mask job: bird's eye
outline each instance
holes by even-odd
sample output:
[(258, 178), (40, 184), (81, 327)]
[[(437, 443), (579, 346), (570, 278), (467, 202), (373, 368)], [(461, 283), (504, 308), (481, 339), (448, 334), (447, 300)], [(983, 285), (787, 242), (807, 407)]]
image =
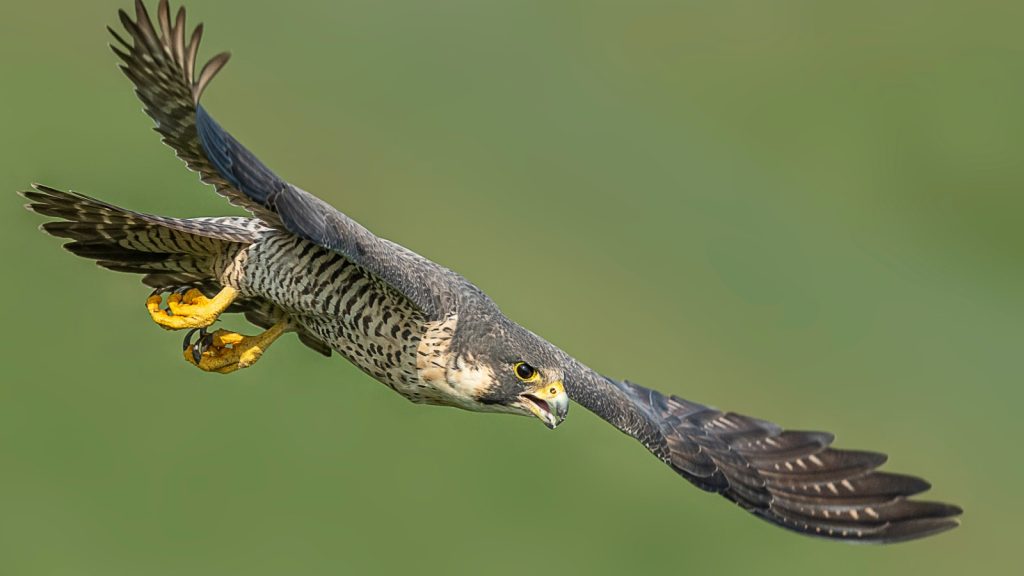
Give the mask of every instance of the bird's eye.
[(528, 382), (534, 380), (538, 377), (538, 371), (530, 365), (524, 362), (518, 362), (514, 367), (515, 374), (521, 381)]

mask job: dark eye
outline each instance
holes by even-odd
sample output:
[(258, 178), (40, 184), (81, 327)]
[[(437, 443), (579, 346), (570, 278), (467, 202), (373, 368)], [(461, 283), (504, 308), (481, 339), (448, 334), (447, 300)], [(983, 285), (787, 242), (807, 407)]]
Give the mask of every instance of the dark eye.
[(520, 380), (527, 381), (533, 380), (538, 374), (536, 369), (530, 365), (524, 362), (519, 362), (514, 367), (515, 374)]

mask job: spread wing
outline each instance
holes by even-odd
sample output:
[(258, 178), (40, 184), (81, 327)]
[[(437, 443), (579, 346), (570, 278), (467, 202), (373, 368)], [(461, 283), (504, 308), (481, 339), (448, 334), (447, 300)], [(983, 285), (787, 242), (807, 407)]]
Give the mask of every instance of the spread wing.
[(571, 398), (637, 440), (680, 475), (704, 490), (718, 493), (758, 516), (781, 527), (811, 535), (858, 542), (885, 543), (916, 539), (957, 527), (961, 508), (949, 504), (907, 499), (930, 488), (929, 483), (916, 477), (875, 470), (887, 460), (884, 453), (831, 449), (833, 435), (823, 432), (789, 431), (769, 422), (704, 406), (627, 382), (608, 379), (575, 362), (565, 379), (566, 389)]
[(180, 8), (173, 19), (167, 0), (161, 0), (157, 10), (158, 30), (140, 0), (136, 0), (135, 19), (121, 10), (120, 19), (130, 41), (110, 29), (118, 44), (110, 46), (123, 62), (121, 68), (133, 83), (147, 113), (156, 123), (156, 130), (189, 168), (199, 173), (202, 181), (211, 184), (232, 203), (243, 207), (270, 226), (284, 229), (315, 244), (336, 251), (383, 280), (404, 295), (430, 317), (439, 318), (454, 305), (450, 282), (456, 277), (446, 269), (372, 233), (327, 203), (280, 178), (218, 124), (199, 103), (204, 90), (229, 59), (229, 54), (222, 53), (215, 56), (197, 72), (197, 56), (203, 28), (200, 24), (186, 40), (185, 9)]

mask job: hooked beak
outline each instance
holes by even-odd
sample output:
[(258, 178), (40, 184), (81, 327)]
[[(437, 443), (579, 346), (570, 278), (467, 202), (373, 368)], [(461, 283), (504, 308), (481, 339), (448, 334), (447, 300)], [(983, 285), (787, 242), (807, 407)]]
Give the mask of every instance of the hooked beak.
[(539, 387), (532, 391), (521, 395), (525, 406), (550, 429), (556, 428), (566, 417), (569, 406), (569, 399), (560, 380)]

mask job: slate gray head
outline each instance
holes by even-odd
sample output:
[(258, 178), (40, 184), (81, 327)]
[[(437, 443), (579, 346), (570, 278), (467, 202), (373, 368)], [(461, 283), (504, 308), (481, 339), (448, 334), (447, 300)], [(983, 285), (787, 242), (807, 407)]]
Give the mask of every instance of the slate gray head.
[(508, 412), (537, 417), (549, 428), (554, 429), (564, 420), (568, 412), (569, 400), (563, 383), (564, 373), (561, 359), (551, 344), (517, 324), (507, 321), (498, 321), (478, 331), (472, 330), (462, 331), (453, 347), (458, 351), (458, 356), (472, 368), (487, 375), (474, 395), (482, 410)]

